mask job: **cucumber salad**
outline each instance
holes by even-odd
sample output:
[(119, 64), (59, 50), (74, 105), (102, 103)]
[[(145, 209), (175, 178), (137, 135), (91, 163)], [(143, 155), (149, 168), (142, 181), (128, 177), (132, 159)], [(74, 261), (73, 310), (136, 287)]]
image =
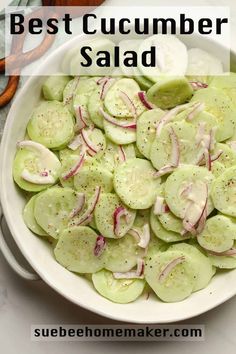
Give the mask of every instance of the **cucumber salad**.
[[(23, 211), (24, 222), (31, 231), (49, 241), (54, 249), (54, 256), (58, 263), (70, 271), (85, 277), (103, 297), (118, 303), (129, 303), (140, 297), (146, 298), (149, 293), (154, 297), (165, 302), (177, 302), (206, 287), (219, 269), (236, 269), (236, 73), (223, 73), (222, 64), (215, 58), (200, 49), (188, 49), (176, 38), (171, 41), (178, 51), (164, 51), (157, 69), (152, 69), (145, 77), (134, 71), (134, 76), (104, 77), (54, 75), (47, 78), (42, 86), (42, 99), (29, 118), (25, 139), (18, 142), (13, 167), (14, 182), (25, 192), (27, 202)], [(203, 67), (205, 75), (188, 75), (188, 70)], [(217, 77), (210, 74), (213, 67), (218, 69)]]

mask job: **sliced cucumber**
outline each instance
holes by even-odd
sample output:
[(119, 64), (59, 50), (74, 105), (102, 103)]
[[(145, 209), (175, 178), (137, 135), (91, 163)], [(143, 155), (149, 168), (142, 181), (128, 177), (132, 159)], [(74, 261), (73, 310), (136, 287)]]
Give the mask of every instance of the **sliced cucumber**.
[(104, 192), (111, 192), (113, 189), (113, 177), (112, 173), (108, 170), (105, 169), (102, 165), (96, 164), (90, 164), (83, 166), (81, 170), (74, 177), (74, 185), (75, 189), (79, 192), (83, 192), (87, 194), (93, 194), (95, 191), (97, 186), (100, 186)]
[(105, 98), (104, 103), (105, 107), (110, 114), (118, 118), (131, 118), (135, 116), (132, 111), (124, 101), (121, 97), (121, 94), (124, 93), (132, 103), (135, 108), (136, 112), (136, 116), (139, 116), (145, 109), (145, 108), (139, 99), (138, 94), (140, 90), (139, 86), (133, 79), (127, 78), (122, 78), (114, 83), (114, 84), (108, 91)]
[(112, 273), (107, 270), (103, 270), (92, 275), (92, 279), (95, 289), (104, 297), (116, 303), (123, 303), (121, 304), (129, 303), (137, 299), (142, 293), (144, 289), (145, 285), (145, 281), (142, 279), (115, 279)]
[(67, 76), (64, 75), (59, 73), (58, 75), (55, 75), (48, 77), (44, 84), (42, 88), (43, 94), (46, 100), (50, 100), (63, 101), (63, 92), (66, 86), (69, 82), (71, 79), (71, 77)]
[(103, 101), (100, 96), (101, 96), (101, 88), (98, 87), (97, 89), (96, 87), (90, 96), (88, 102), (88, 110), (91, 121), (99, 128), (103, 129), (103, 117), (99, 109), (102, 107), (103, 107)]
[(35, 201), (34, 215), (37, 222), (49, 235), (55, 238), (58, 238), (62, 231), (67, 228), (72, 219), (70, 217), (71, 212), (76, 208), (77, 204), (78, 194), (73, 190), (69, 188), (61, 188), (56, 186), (46, 190), (45, 192), (40, 194)]
[(233, 246), (234, 240), (236, 237), (236, 226), (229, 217), (222, 215), (217, 215), (210, 218), (206, 221), (205, 227), (201, 234), (198, 235), (197, 240), (198, 242), (204, 249), (215, 252), (224, 252), (228, 250)]
[(146, 209), (150, 207), (154, 204), (157, 194), (157, 190), (161, 182), (160, 178), (156, 179), (154, 176), (155, 171), (150, 162), (146, 160), (134, 158), (127, 161), (115, 169), (114, 178), (114, 188), (116, 192), (123, 202), (131, 208), (136, 209)]
[(90, 96), (91, 96), (95, 89), (99, 88), (98, 87), (97, 81), (99, 80), (99, 77), (91, 77), (84, 80), (80, 80), (77, 86), (73, 96), (73, 105), (74, 109), (79, 106), (83, 106), (86, 110), (89, 100)]
[(208, 88), (196, 91), (191, 101), (192, 102), (198, 101), (205, 103), (205, 110), (213, 115), (217, 118), (218, 122), (218, 127), (216, 135), (218, 141), (223, 141), (231, 137), (233, 134), (236, 122), (235, 115), (235, 110), (230, 99), (221, 90), (214, 88)]
[[(196, 286), (197, 272), (192, 261), (190, 257), (186, 256), (183, 257), (183, 253), (180, 251), (169, 251), (156, 254), (146, 260), (145, 271), (145, 278), (148, 283), (153, 290), (160, 299), (166, 302), (172, 302), (181, 301), (190, 296)], [(176, 259), (182, 259), (181, 263), (177, 264), (166, 276), (162, 281), (161, 277), (162, 273), (168, 265)]]
[(193, 291), (197, 291), (202, 289), (206, 287), (215, 273), (215, 269), (212, 265), (208, 257), (207, 257), (195, 247), (186, 243), (180, 243), (178, 244), (172, 245), (169, 249), (169, 251), (178, 251), (182, 252), (183, 255), (191, 257), (191, 260), (196, 270), (197, 276), (195, 285)]
[(166, 230), (171, 231), (177, 233), (181, 233), (182, 230), (183, 232), (183, 224), (182, 220), (176, 217), (173, 213), (169, 211), (170, 212), (166, 212), (158, 216), (158, 218), (162, 225)]
[(150, 101), (157, 106), (162, 109), (168, 109), (184, 103), (191, 98), (192, 94), (193, 94), (193, 90), (187, 79), (184, 77), (168, 77), (166, 78), (160, 78), (157, 83), (150, 88), (147, 93), (147, 96)]
[[(62, 161), (61, 176), (62, 176), (73, 168), (78, 161), (78, 156), (74, 155), (68, 155), (66, 158), (62, 159)], [(74, 187), (74, 178), (73, 176), (65, 180), (64, 178), (60, 177), (60, 182), (63, 187), (75, 188)]]
[(113, 216), (115, 211), (119, 206), (123, 206), (122, 202), (119, 199), (115, 194), (109, 193), (102, 193), (100, 196), (99, 201), (96, 207), (95, 212), (95, 219), (97, 228), (102, 235), (109, 238), (117, 238), (125, 236), (128, 231), (133, 225), (136, 214), (136, 212), (125, 207), (129, 214), (128, 223), (125, 218), (121, 218), (120, 223), (119, 232), (117, 236), (114, 232), (114, 218)]
[(150, 153), (152, 144), (156, 136), (156, 130), (157, 122), (160, 120), (164, 113), (165, 112), (158, 108), (148, 111), (145, 112), (138, 118), (137, 123), (137, 141), (136, 143), (138, 148), (143, 155), (148, 159), (150, 158)]
[[(167, 178), (165, 185), (165, 198), (168, 205), (171, 211), (178, 217), (183, 219), (185, 215), (188, 204), (187, 199), (182, 197), (181, 195), (185, 187), (191, 183), (195, 183), (199, 180), (206, 183), (208, 187), (208, 191), (210, 192), (212, 183), (214, 179), (214, 177), (210, 171), (203, 167), (194, 166), (188, 165), (190, 166), (184, 166), (177, 169)], [(208, 202), (208, 215), (213, 209), (212, 200), (209, 197)]]
[(232, 168), (227, 169), (215, 180), (213, 184), (211, 196), (215, 207), (216, 209), (225, 214), (236, 217), (236, 166), (230, 167)]
[(150, 209), (145, 209), (141, 210), (138, 210), (136, 216), (134, 223), (134, 227), (142, 228), (144, 225), (149, 223), (150, 217)]
[(26, 225), (31, 231), (40, 236), (47, 236), (47, 233), (40, 227), (36, 221), (34, 214), (35, 200), (38, 196), (39, 195), (34, 195), (27, 203), (24, 208), (23, 213), (23, 218)]
[(195, 143), (196, 127), (190, 123), (183, 121), (176, 122), (170, 123), (163, 127), (159, 136), (156, 136), (151, 147), (150, 156), (151, 161), (154, 167), (158, 170), (165, 166), (172, 164), (172, 145), (170, 131), (174, 132), (178, 139), (180, 164), (193, 164), (196, 159), (198, 154), (198, 150)]
[[(105, 133), (108, 139), (109, 139), (114, 143), (119, 145), (128, 144), (132, 143), (136, 141), (136, 130), (128, 128), (125, 128), (113, 125), (113, 124), (105, 120), (104, 121), (104, 127)], [(128, 119), (122, 119), (122, 123), (126, 124), (130, 122), (130, 120)]]
[(212, 155), (215, 156), (213, 155), (217, 156), (221, 151), (222, 153), (219, 157), (214, 163), (213, 161), (213, 167), (215, 163), (216, 162), (220, 163), (226, 168), (228, 168), (233, 166), (236, 165), (236, 151), (232, 149), (229, 145), (220, 143), (216, 144), (216, 145)]
[(225, 170), (225, 168), (223, 164), (217, 161), (214, 161), (212, 165), (211, 173), (212, 171), (212, 173), (216, 178), (220, 176)]
[(231, 100), (234, 106), (236, 105), (236, 73), (230, 72), (232, 73), (225, 73), (224, 75), (220, 75), (214, 76), (210, 83), (209, 87), (214, 87), (224, 91), (223, 92), (231, 99)]
[(103, 268), (104, 262), (104, 253), (100, 256), (94, 256), (94, 250), (96, 243), (97, 238), (97, 234), (93, 230), (88, 227), (79, 226), (67, 229), (63, 231), (60, 237), (54, 252), (56, 259), (61, 265), (71, 271), (78, 273), (93, 273), (98, 271)]
[(60, 148), (68, 144), (72, 138), (74, 133), (74, 125), (73, 118), (71, 114), (66, 107), (64, 107), (62, 103), (55, 101), (45, 101), (40, 104), (33, 112), (30, 120), (27, 126), (27, 131), (29, 135), (32, 140), (40, 143), (49, 148)]
[[(213, 255), (209, 254), (208, 256), (210, 261), (211, 261), (212, 265), (218, 268), (223, 269), (232, 269), (236, 268), (236, 254), (234, 255), (229, 256), (225, 256), (219, 255), (221, 256)], [(236, 241), (234, 244), (234, 248), (236, 248)]]
[(75, 78), (69, 81), (65, 88), (63, 92), (63, 103), (66, 108), (74, 115), (75, 115), (73, 104), (73, 97), (77, 87), (80, 81), (85, 79), (86, 78), (79, 77), (75, 77)]
[[(61, 164), (56, 155), (42, 145), (29, 141), (28, 140), (29, 146), (22, 146), (17, 152), (14, 160), (13, 167), (13, 177), (18, 186), (24, 190), (32, 192), (37, 192), (45, 189), (49, 187), (56, 182), (60, 174), (61, 168)], [(42, 177), (40, 177), (43, 172), (48, 173), (52, 180), (49, 184), (41, 183)], [(25, 173), (31, 178), (28, 179), (23, 178)], [(35, 183), (30, 182), (33, 177), (32, 182), (35, 178)], [(38, 179), (39, 183), (36, 183)]]
[(107, 245), (106, 249), (105, 262), (105, 268), (112, 272), (128, 272), (137, 265), (137, 259), (142, 257), (144, 252), (137, 244), (137, 242), (132, 235), (126, 234), (122, 239), (116, 240), (110, 239), (106, 241)]
[(153, 209), (150, 216), (150, 223), (153, 233), (154, 231), (155, 236), (164, 241), (168, 243), (182, 241), (188, 239), (190, 236), (190, 234), (187, 234), (183, 236), (179, 233), (174, 232), (163, 227), (159, 219), (153, 212)]

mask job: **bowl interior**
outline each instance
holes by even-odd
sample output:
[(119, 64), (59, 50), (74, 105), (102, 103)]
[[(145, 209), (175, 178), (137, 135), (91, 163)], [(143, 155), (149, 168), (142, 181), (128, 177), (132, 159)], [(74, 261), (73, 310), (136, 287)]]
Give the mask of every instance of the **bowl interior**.
[[(23, 139), (27, 123), (32, 110), (38, 103), (41, 97), (41, 86), (45, 79), (42, 75), (45, 66), (50, 67), (54, 73), (60, 70), (60, 62), (66, 53), (83, 36), (79, 36), (59, 48), (47, 58), (38, 70), (38, 76), (31, 77), (20, 91), (11, 108), (4, 131), (1, 148), (0, 188), (2, 205), (8, 225), (17, 244), (25, 257), (40, 276), (53, 288), (69, 300), (87, 309), (110, 318), (123, 321), (138, 323), (167, 323), (181, 320), (198, 315), (212, 308), (225, 301), (236, 293), (236, 270), (218, 274), (205, 289), (193, 294), (187, 299), (178, 303), (164, 303), (151, 296), (147, 302), (145, 294), (135, 302), (124, 305), (115, 304), (98, 295), (90, 283), (82, 277), (68, 271), (58, 264), (53, 257), (53, 250), (49, 244), (33, 234), (24, 224), (22, 216), (22, 210), (25, 203), (25, 196), (14, 184), (12, 176), (12, 164), (16, 149), (16, 142)], [(210, 46), (215, 53), (221, 53), (222, 48), (211, 42), (207, 42), (209, 51)], [(194, 36), (188, 45), (194, 47)], [(207, 44), (204, 42), (203, 47)]]

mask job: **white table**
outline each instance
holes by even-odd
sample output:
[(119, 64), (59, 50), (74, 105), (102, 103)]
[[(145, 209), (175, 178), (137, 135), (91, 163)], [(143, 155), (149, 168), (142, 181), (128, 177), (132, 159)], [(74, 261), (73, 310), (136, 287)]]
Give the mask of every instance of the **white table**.
[[(78, 307), (70, 303), (56, 293), (41, 281), (31, 282), (24, 281), (13, 272), (6, 263), (0, 253), (0, 353), (5, 354), (48, 354), (66, 354), (64, 353), (72, 354), (76, 353), (87, 354), (100, 354), (123, 353), (125, 352), (139, 354), (145, 353), (149, 354), (153, 353), (170, 354), (208, 353), (221, 354), (224, 352), (228, 354), (232, 354), (236, 352), (235, 318), (236, 312), (236, 297), (224, 304), (204, 315), (185, 322), (186, 323), (205, 324), (206, 328), (206, 338), (205, 342), (178, 342), (137, 343), (131, 342), (127, 343), (103, 342), (105, 343), (73, 342), (44, 342), (31, 342), (30, 337), (30, 328), (31, 324), (96, 324), (100, 323), (107, 324), (115, 322), (93, 314)], [(208, 5), (217, 4), (233, 4), (235, 1), (211, 0), (198, 0), (191, 3), (199, 5), (204, 4)], [(133, 4), (134, 0), (111, 0), (106, 3), (123, 5), (128, 3)], [(180, 1), (170, 0), (168, 4), (177, 5), (177, 2), (183, 5), (190, 5), (190, 1)], [(157, 1), (159, 5), (166, 5), (168, 1)], [(142, 4), (144, 1), (136, 0), (135, 4)], [(152, 3), (152, 1), (145, 0), (145, 4)], [(234, 15), (236, 8), (235, 4)]]

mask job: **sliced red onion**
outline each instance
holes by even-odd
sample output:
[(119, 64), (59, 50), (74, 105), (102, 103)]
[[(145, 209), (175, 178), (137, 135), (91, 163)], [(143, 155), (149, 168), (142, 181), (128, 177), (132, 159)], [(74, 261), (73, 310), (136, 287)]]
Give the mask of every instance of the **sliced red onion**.
[(192, 190), (193, 184), (192, 182), (188, 183), (187, 183), (181, 191), (179, 195), (182, 197), (186, 198), (187, 199)]
[(78, 226), (82, 224), (87, 224), (92, 221), (91, 220), (93, 215), (93, 213), (97, 204), (98, 203), (101, 191), (101, 187), (99, 186), (97, 186), (95, 191), (93, 199), (90, 204), (88, 208), (78, 221), (76, 224)]
[(119, 145), (118, 147), (119, 151), (118, 149), (119, 153), (119, 161), (121, 162), (125, 162), (126, 160), (126, 155), (123, 147), (121, 146), (123, 145)]
[(145, 224), (143, 227), (142, 232), (140, 236), (140, 240), (138, 244), (139, 247), (146, 249), (148, 247), (150, 240), (150, 231), (149, 224)]
[(208, 84), (197, 81), (190, 81), (190, 85), (192, 86), (193, 90), (196, 90), (206, 88), (208, 87)]
[(81, 136), (85, 144), (88, 148), (89, 149), (91, 154), (95, 154), (94, 155), (98, 153), (99, 151), (98, 147), (90, 140), (88, 132), (84, 129), (82, 129), (81, 132)]
[[(126, 216), (129, 214), (127, 210), (122, 206), (120, 206), (116, 208), (113, 214), (113, 225), (114, 233), (118, 238), (120, 230), (121, 217)], [(127, 223), (127, 219), (125, 219), (126, 221)]]
[(215, 155), (211, 155), (211, 162), (213, 162), (219, 159), (222, 154), (223, 154), (223, 150), (219, 150)]
[(186, 120), (187, 120), (191, 121), (195, 116), (202, 112), (205, 108), (205, 104), (200, 102), (198, 102), (189, 113), (187, 116)]
[(110, 123), (114, 125), (122, 128), (131, 129), (136, 129), (136, 121), (135, 121), (128, 123), (124, 123), (120, 122), (116, 119), (111, 116), (107, 113), (100, 107), (99, 111), (103, 116), (104, 119)]
[(135, 228), (131, 228), (128, 232), (130, 235), (134, 237), (138, 244), (138, 241), (139, 243), (141, 238), (141, 234), (140, 230), (139, 230)]
[(82, 142), (81, 135), (76, 135), (74, 139), (69, 143), (68, 148), (69, 148), (74, 151), (78, 149), (82, 144)]
[(166, 174), (173, 172), (176, 168), (176, 166), (167, 165), (167, 166), (162, 167), (159, 171), (155, 172), (153, 176), (156, 178), (160, 177)]
[(140, 91), (139, 93), (138, 91), (138, 96), (142, 104), (149, 110), (151, 110), (155, 108), (156, 106), (150, 102), (148, 101), (147, 96), (145, 91)]
[(96, 81), (97, 85), (99, 85), (103, 83), (105, 82), (103, 81), (106, 81), (110, 78), (108, 77), (101, 77), (100, 79)]
[(94, 249), (94, 255), (97, 257), (101, 256), (101, 255), (104, 251), (106, 247), (106, 241), (104, 236), (100, 235), (99, 235), (96, 240), (96, 243)]
[(196, 135), (196, 139), (195, 140), (198, 147), (199, 145), (203, 139), (203, 137), (205, 133), (206, 123), (202, 121), (201, 121), (198, 126), (198, 130)]
[(172, 147), (171, 156), (171, 166), (173, 166), (177, 167), (179, 164), (180, 154), (180, 150), (179, 141), (177, 136), (173, 128), (171, 127), (169, 130), (169, 134), (171, 142)]
[(184, 255), (173, 260), (169, 263), (167, 265), (164, 269), (160, 274), (158, 279), (161, 283), (165, 281), (165, 280), (174, 268), (179, 264), (183, 263), (185, 260), (185, 259)]
[(107, 93), (110, 88), (114, 83), (115, 79), (109, 78), (107, 78), (107, 80), (103, 82), (100, 94), (100, 99), (103, 100), (104, 100)]
[(127, 107), (130, 112), (131, 112), (133, 117), (136, 118), (137, 116), (137, 110), (134, 104), (134, 103), (126, 93), (122, 91), (120, 91), (119, 95), (122, 100)]
[(77, 198), (78, 196), (77, 204), (76, 206), (72, 211), (69, 216), (71, 218), (73, 218), (79, 214), (82, 210), (85, 204), (85, 194), (83, 193), (78, 193)]
[(204, 157), (207, 169), (210, 171), (211, 171), (211, 162), (212, 162), (210, 153), (208, 149), (205, 149), (204, 152)]
[(177, 106), (176, 107), (172, 109), (165, 113), (157, 124), (156, 128), (156, 132), (157, 136), (159, 136), (161, 132), (163, 127), (173, 119), (177, 114), (186, 109), (189, 108), (190, 105), (188, 104), (185, 104)]
[(197, 224), (197, 234), (200, 234), (203, 230), (205, 226), (207, 217), (207, 204), (208, 200), (206, 200), (206, 202), (199, 220)]
[[(47, 184), (51, 184), (55, 183), (55, 178), (51, 175), (47, 174), (47, 175), (45, 174), (46, 172), (44, 171), (38, 174), (34, 174), (30, 173), (27, 169), (24, 169), (21, 174), (21, 178), (22, 178), (26, 181), (35, 184), (40, 184), (44, 185)], [(44, 173), (45, 175), (43, 175)]]
[(209, 149), (210, 151), (214, 150), (215, 144), (216, 144), (216, 140), (215, 135), (216, 135), (217, 127), (213, 127), (210, 131), (210, 138)]
[(117, 272), (113, 273), (113, 277), (116, 279), (143, 279), (144, 277), (144, 268), (145, 264), (143, 259), (138, 259), (137, 262), (137, 268), (136, 270), (132, 270), (128, 272)]
[(63, 180), (67, 180), (72, 177), (76, 175), (82, 167), (85, 159), (85, 154), (81, 154), (83, 155), (80, 155), (78, 160), (75, 164), (69, 171), (65, 173), (61, 176)]
[(165, 203), (165, 199), (163, 197), (157, 196), (154, 206), (154, 214), (157, 215), (161, 215), (165, 213), (169, 212), (169, 208), (167, 204)]
[(85, 112), (85, 109), (80, 105), (75, 108), (76, 121), (75, 130), (78, 131), (79, 131), (84, 128), (87, 127), (86, 119), (85, 116), (87, 112)]
[(236, 254), (236, 248), (232, 248), (228, 250), (223, 252), (217, 252), (211, 251), (206, 249), (209, 254), (217, 256), (235, 256)]

